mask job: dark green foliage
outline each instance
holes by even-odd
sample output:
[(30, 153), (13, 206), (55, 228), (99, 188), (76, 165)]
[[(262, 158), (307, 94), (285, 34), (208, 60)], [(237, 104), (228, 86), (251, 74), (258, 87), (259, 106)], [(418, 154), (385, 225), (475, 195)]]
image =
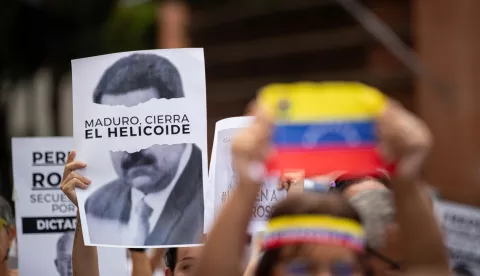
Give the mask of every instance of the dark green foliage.
[[(70, 59), (122, 51), (154, 48), (155, 34), (154, 29), (155, 11), (151, 0), (140, 4), (126, 7), (122, 7), (117, 0), (0, 0), (0, 156), (4, 157), (0, 162), (0, 194), (7, 198), (11, 197), (11, 191), (10, 136), (7, 123), (8, 115), (6, 108), (8, 102), (4, 102), (4, 93), (13, 92), (10, 88), (20, 81), (30, 79), (41, 67), (49, 68), (52, 73), (53, 89), (53, 96), (50, 105), (52, 112), (54, 124), (54, 135), (60, 135), (60, 119), (59, 84), (64, 75), (70, 72)], [(36, 133), (26, 133), (31, 136)]]

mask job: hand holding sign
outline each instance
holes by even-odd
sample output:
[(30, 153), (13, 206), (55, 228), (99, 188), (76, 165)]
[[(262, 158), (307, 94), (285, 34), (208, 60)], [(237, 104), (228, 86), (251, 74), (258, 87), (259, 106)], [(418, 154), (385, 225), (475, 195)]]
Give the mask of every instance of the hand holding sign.
[(359, 83), (341, 82), (323, 82), (319, 83), (301, 82), (302, 83), (268, 85), (259, 92), (258, 100), (276, 120), (273, 142), (275, 149), (275, 155), (269, 156), (268, 169), (272, 173), (294, 170), (302, 170), (307, 178), (315, 176), (328, 174), (336, 170), (343, 170), (357, 175), (369, 174), (386, 165), (376, 151), (377, 139), (375, 132), (375, 120), (385, 109), (387, 98), (379, 91), (374, 88)]
[(377, 130), (380, 141), (381, 154), (384, 159), (390, 161), (399, 161), (396, 167), (396, 175), (406, 181), (410, 181), (418, 177), (421, 171), (432, 144), (432, 138), (428, 128), (425, 123), (393, 100), (389, 100), (387, 107), (383, 115), (378, 118), (377, 123)]
[(86, 167), (86, 164), (80, 161), (74, 161), (76, 153), (74, 149), (69, 155), (66, 164), (64, 168), (63, 179), (61, 184), (61, 188), (64, 194), (71, 200), (73, 204), (78, 207), (77, 197), (75, 191), (75, 187), (83, 189), (87, 188), (91, 181), (87, 178), (74, 171)]

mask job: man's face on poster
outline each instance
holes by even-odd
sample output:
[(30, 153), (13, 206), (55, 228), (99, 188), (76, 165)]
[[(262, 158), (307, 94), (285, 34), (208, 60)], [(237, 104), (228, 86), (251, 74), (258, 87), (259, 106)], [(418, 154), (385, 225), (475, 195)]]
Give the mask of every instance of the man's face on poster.
[(72, 271), (72, 252), (74, 240), (73, 237), (73, 232), (71, 233), (64, 234), (58, 242), (57, 249), (57, 253), (55, 261), (55, 265), (60, 276), (72, 276), (73, 272)]
[[(174, 177), (186, 144), (176, 144), (174, 145), (156, 145), (138, 152), (129, 153), (124, 151), (111, 152), (112, 163), (117, 174), (121, 178), (128, 184), (145, 193), (153, 192), (162, 190), (171, 183)], [(101, 99), (101, 104), (113, 106), (118, 105), (122, 105), (130, 107), (146, 102), (151, 99), (158, 98), (160, 93), (154, 88), (136, 90), (121, 94), (104, 94)]]

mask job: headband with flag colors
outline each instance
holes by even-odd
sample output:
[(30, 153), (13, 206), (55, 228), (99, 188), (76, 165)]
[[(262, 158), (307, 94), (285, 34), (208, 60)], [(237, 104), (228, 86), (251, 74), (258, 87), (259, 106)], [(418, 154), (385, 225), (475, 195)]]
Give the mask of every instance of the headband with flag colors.
[(377, 139), (375, 131), (376, 119), (382, 115), (387, 106), (388, 98), (375, 88), (360, 83), (350, 82), (323, 82), (319, 83), (302, 82), (289, 84), (274, 84), (267, 86), (260, 91), (258, 98), (260, 104), (276, 119), (276, 124), (273, 139), (275, 150), (267, 164), (268, 170), (272, 172), (281, 172), (286, 170), (303, 169), (306, 177), (328, 174), (333, 171), (346, 171), (353, 174), (368, 174), (386, 166), (377, 152)]
[(365, 234), (363, 228), (360, 223), (351, 219), (337, 217), (325, 215), (294, 215), (290, 216), (283, 216), (274, 218), (269, 221), (264, 238), (264, 250), (276, 248), (286, 245), (306, 243), (316, 243), (324, 245), (334, 245), (348, 248), (358, 252), (363, 252), (365, 245)]

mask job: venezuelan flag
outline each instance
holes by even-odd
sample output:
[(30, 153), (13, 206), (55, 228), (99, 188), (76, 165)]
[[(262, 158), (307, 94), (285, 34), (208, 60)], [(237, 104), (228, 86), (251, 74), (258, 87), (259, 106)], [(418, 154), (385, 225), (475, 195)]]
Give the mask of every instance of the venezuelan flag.
[(346, 171), (350, 174), (370, 174), (378, 169), (385, 167), (376, 150), (377, 140), (375, 133), (375, 118), (383, 112), (386, 106), (387, 99), (380, 91), (360, 83), (348, 82), (333, 82), (313, 83), (304, 82), (289, 84), (271, 84), (260, 91), (258, 99), (261, 105), (277, 119), (276, 128), (274, 132), (273, 142), (275, 146), (275, 152), (268, 162), (267, 166), (270, 171), (304, 170), (306, 177), (325, 174), (335, 171)]

